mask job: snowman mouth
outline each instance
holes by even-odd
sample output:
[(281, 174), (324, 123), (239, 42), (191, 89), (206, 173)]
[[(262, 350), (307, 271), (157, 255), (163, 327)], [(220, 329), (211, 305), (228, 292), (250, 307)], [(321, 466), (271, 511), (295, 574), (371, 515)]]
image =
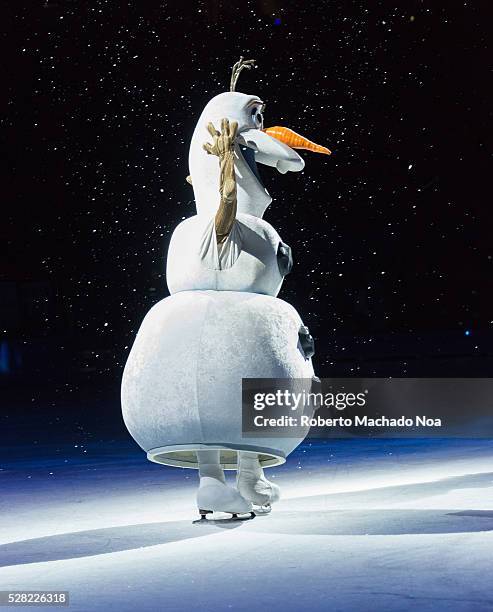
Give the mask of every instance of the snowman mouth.
[(243, 158), (246, 163), (262, 187), (265, 189), (265, 186), (261, 178), (255, 158), (255, 150), (251, 148), (244, 145), (240, 145), (240, 151)]

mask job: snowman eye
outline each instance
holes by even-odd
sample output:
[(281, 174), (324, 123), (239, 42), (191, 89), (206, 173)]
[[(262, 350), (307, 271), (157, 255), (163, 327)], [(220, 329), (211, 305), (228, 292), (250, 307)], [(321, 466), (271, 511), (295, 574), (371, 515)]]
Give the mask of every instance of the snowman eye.
[(262, 108), (260, 107), (253, 107), (251, 115), (253, 120), (256, 126), (261, 127), (263, 123)]

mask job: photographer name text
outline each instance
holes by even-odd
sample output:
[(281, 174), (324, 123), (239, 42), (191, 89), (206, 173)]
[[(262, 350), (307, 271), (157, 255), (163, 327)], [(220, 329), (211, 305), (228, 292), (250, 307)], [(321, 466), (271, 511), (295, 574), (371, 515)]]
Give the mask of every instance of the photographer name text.
[(266, 417), (262, 415), (256, 415), (254, 419), (254, 426), (259, 427), (346, 427), (394, 428), (413, 427), (435, 427), (439, 428), (443, 425), (441, 419), (437, 418), (431, 418), (424, 415), (416, 415), (412, 417), (403, 416), (395, 418), (390, 418), (385, 416), (374, 418), (365, 415), (350, 417), (323, 417), (319, 415), (310, 417), (305, 415), (299, 417), (283, 415), (279, 417), (273, 418)]

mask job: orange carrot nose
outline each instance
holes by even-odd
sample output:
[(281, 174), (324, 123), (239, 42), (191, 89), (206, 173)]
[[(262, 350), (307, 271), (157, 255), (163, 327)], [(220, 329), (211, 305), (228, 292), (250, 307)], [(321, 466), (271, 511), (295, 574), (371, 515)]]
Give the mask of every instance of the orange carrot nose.
[(295, 149), (304, 149), (319, 153), (330, 155), (331, 151), (327, 148), (317, 144), (307, 139), (290, 129), (282, 126), (276, 126), (262, 130), (272, 137)]

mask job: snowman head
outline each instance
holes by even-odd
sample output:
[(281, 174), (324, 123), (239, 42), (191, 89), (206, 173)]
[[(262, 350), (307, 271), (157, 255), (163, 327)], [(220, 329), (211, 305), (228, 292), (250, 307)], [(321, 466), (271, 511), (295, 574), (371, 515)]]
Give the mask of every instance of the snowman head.
[(203, 145), (211, 138), (206, 126), (211, 123), (218, 129), (223, 118), (239, 123), (235, 145), (235, 169), (237, 188), (237, 209), (239, 213), (249, 214), (261, 218), (272, 199), (264, 185), (257, 168), (257, 163), (275, 167), (279, 172), (298, 171), (304, 169), (304, 161), (293, 148), (307, 149), (318, 153), (331, 154), (330, 150), (307, 139), (287, 128), (277, 126), (263, 130), (263, 112), (265, 105), (258, 96), (235, 92), (236, 83), (243, 68), (251, 68), (255, 61), (241, 58), (233, 67), (230, 90), (215, 97), (206, 105), (198, 121), (192, 139), (189, 156), (189, 165), (198, 215), (214, 216), (219, 204), (219, 165), (216, 157), (206, 154)]
[(238, 133), (235, 145), (235, 166), (237, 186), (237, 200), (238, 212), (262, 217), (272, 198), (263, 183), (257, 168), (257, 162), (277, 168), (282, 173), (302, 170), (305, 162), (292, 148), (263, 132), (263, 114), (264, 104), (260, 97), (236, 92), (226, 92), (214, 97), (205, 107), (197, 123), (191, 142), (189, 157), (189, 166), (198, 214), (214, 215), (219, 205), (219, 165), (217, 157), (208, 155), (202, 145), (211, 139), (206, 127), (210, 121), (218, 129), (223, 118), (238, 122)]

